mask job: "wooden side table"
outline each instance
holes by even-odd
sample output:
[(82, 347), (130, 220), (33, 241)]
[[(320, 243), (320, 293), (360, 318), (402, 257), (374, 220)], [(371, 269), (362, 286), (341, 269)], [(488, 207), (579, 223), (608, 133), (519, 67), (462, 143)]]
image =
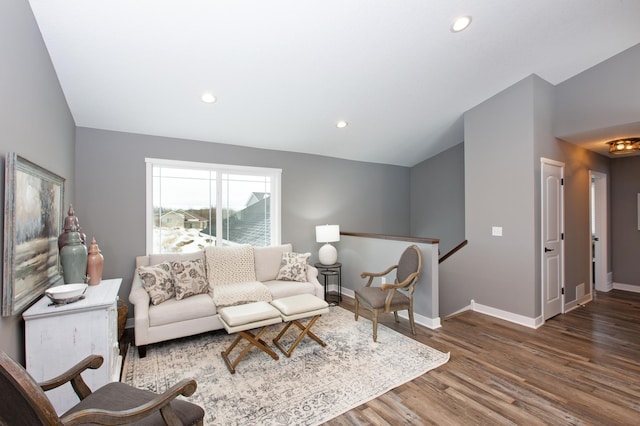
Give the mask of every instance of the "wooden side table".
[(339, 262), (334, 263), (336, 264), (330, 265), (325, 265), (321, 263), (315, 263), (314, 265), (318, 270), (323, 277), (324, 291), (324, 297), (327, 302), (327, 288), (329, 281), (332, 276), (337, 278), (338, 291), (338, 295), (337, 302), (340, 302), (342, 300), (341, 277), (341, 268), (342, 264)]

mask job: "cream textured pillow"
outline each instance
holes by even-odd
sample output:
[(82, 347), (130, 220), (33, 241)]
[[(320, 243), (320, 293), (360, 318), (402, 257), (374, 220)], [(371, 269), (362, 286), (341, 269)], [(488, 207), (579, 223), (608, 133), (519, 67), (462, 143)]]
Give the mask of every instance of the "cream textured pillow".
[(306, 274), (307, 270), (307, 262), (310, 256), (310, 253), (304, 253), (304, 254), (292, 252), (283, 252), (280, 267), (276, 280), (306, 282), (307, 278)]
[(149, 295), (153, 305), (157, 305), (175, 296), (175, 292), (171, 264), (168, 262), (164, 262), (160, 264), (149, 266), (142, 266), (137, 268), (137, 272), (142, 282), (142, 285)]
[(175, 262), (171, 262), (175, 289), (176, 299), (181, 300), (191, 296), (208, 292), (208, 284), (203, 259), (197, 259)]

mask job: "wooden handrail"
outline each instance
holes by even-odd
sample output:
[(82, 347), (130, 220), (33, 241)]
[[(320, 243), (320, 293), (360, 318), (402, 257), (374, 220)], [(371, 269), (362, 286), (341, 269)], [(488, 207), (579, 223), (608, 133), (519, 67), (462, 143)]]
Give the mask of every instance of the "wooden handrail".
[(439, 239), (402, 236), (387, 235), (381, 234), (362, 233), (344, 232), (340, 232), (341, 235), (358, 237), (365, 238), (369, 238), (391, 240), (403, 241), (419, 243), (428, 244), (434, 244), (439, 243)]
[(452, 255), (458, 251), (463, 247), (468, 244), (468, 240), (465, 240), (459, 244), (439, 259), (439, 263), (441, 263), (445, 260), (452, 256)]

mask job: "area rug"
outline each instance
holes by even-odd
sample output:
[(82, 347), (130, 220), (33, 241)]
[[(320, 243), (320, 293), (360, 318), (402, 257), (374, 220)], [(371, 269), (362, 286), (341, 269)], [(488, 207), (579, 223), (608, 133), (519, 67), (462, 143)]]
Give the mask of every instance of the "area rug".
[[(236, 374), (230, 374), (220, 354), (234, 339), (223, 330), (151, 345), (145, 358), (139, 359), (135, 347), (130, 347), (125, 359), (122, 381), (155, 392), (162, 392), (183, 378), (193, 377), (199, 385), (194, 395), (187, 399), (203, 407), (206, 412), (205, 425), (315, 425), (326, 421), (366, 402), (447, 362), (450, 354), (443, 353), (402, 335), (382, 325), (378, 326), (378, 343), (372, 342), (372, 323), (361, 317), (356, 323), (353, 313), (339, 307), (331, 307), (329, 313), (322, 316), (312, 329), (328, 346), (323, 347), (306, 337), (288, 358), (274, 348), (280, 359), (276, 360), (254, 347), (236, 368)], [(282, 328), (283, 324), (271, 327), (262, 337), (271, 345), (272, 340)], [(281, 341), (287, 347), (296, 338), (293, 326)]]

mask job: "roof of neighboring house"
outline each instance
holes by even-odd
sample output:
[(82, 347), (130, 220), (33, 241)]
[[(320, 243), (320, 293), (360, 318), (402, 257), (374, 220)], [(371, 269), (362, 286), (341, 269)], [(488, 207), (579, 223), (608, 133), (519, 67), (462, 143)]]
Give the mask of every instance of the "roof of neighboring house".
[[(262, 199), (235, 213), (227, 219), (223, 219), (223, 228), (224, 238), (235, 243), (244, 244), (249, 244), (257, 246), (264, 246), (270, 244), (270, 228), (269, 224), (270, 212), (270, 202), (269, 197), (263, 197)], [(215, 235), (215, 229), (212, 229), (212, 235)]]

